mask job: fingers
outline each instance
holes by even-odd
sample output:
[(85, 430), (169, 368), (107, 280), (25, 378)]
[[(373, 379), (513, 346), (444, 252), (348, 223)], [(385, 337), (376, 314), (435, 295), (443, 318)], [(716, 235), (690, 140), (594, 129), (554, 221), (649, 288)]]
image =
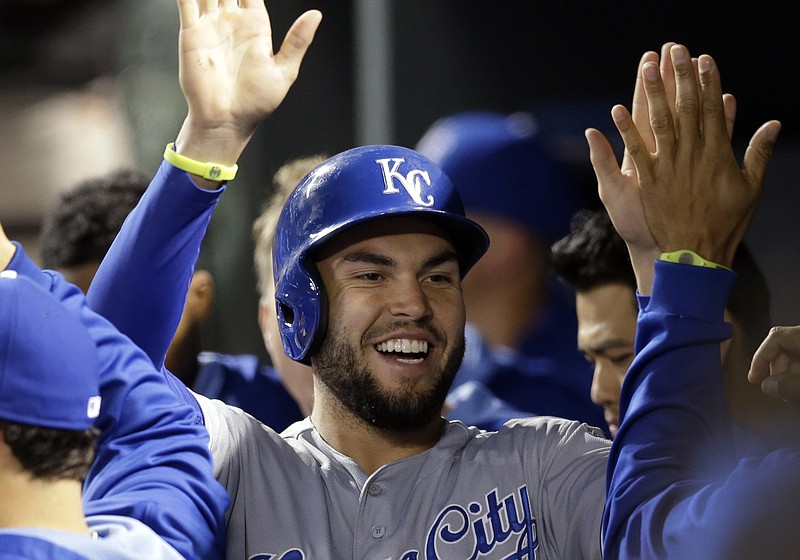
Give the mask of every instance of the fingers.
[(199, 15), (198, 6), (196, 0), (178, 0), (179, 21), (181, 29), (185, 29), (196, 25)]
[(675, 115), (676, 84), (674, 70), (670, 53), (671, 47), (677, 43), (671, 42), (667, 42), (661, 47), (660, 62), (660, 72), (668, 105), (669, 105), (674, 119)]
[[(651, 151), (640, 133), (640, 129), (635, 124), (630, 114), (624, 106), (618, 105), (612, 108), (612, 118), (625, 146), (627, 158), (632, 161), (641, 186), (652, 184), (653, 179), (651, 167)], [(661, 83), (657, 76), (658, 70), (656, 65), (648, 61), (643, 67), (643, 73), (646, 82), (652, 76), (652, 72), (656, 72), (656, 80)], [(652, 116), (651, 125), (644, 127), (648, 130), (655, 129), (652, 125)], [(627, 168), (625, 172), (631, 172)], [(651, 115), (653, 109), (651, 104)], [(648, 100), (650, 96), (648, 91)]]
[(772, 328), (767, 336), (755, 352), (751, 361), (751, 365), (748, 375), (748, 380), (752, 383), (760, 383), (772, 374), (787, 373), (794, 370), (800, 372), (800, 326), (788, 327), (777, 326)]
[(201, 14), (207, 13), (212, 11), (216, 9), (218, 4), (217, 0), (197, 0), (198, 6)]
[(706, 143), (728, 143), (729, 139), (727, 118), (725, 112), (724, 101), (721, 87), (720, 76), (712, 57), (704, 54), (698, 58), (698, 70), (701, 87), (701, 112), (703, 133)]
[(642, 66), (643, 79), (649, 107), (649, 125), (652, 130), (655, 142), (655, 151), (667, 157), (671, 157), (675, 143), (675, 136), (673, 118), (669, 102), (667, 100), (664, 84), (661, 78), (659, 66), (654, 62), (648, 62)]
[(276, 61), (283, 69), (284, 73), (293, 81), (299, 72), (300, 65), (313, 39), (322, 19), (322, 13), (317, 10), (309, 10), (296, 19), (287, 33), (276, 56)]
[(649, 122), (649, 108), (645, 91), (645, 87), (642, 75), (642, 68), (647, 62), (654, 63), (658, 63), (658, 55), (652, 51), (644, 53), (641, 59), (638, 67), (632, 103), (631, 112), (634, 123), (639, 130), (646, 147), (651, 152), (655, 152), (655, 141), (653, 137)]
[(673, 45), (670, 49), (676, 84), (675, 111), (675, 125), (676, 130), (673, 134), (677, 134), (680, 139), (680, 150), (685, 153), (693, 153), (700, 136), (701, 126), (698, 116), (699, 112), (699, 98), (697, 82), (694, 70), (694, 65), (687, 49), (681, 45)]
[(743, 163), (743, 171), (747, 175), (751, 185), (763, 185), (767, 165), (772, 155), (775, 143), (781, 128), (780, 122), (776, 120), (772, 120), (762, 125), (754, 134), (745, 152)]
[(590, 160), (598, 182), (598, 188), (601, 199), (609, 193), (605, 192), (605, 185), (617, 182), (615, 180), (620, 171), (615, 154), (609, 142), (601, 132), (595, 129), (586, 129), (585, 136), (589, 145), (590, 153)]
[(761, 389), (764, 394), (768, 396), (785, 400), (800, 400), (800, 374), (796, 373), (785, 373), (783, 374), (777, 374), (767, 377), (761, 384)]
[[(187, 24), (194, 24), (200, 15), (212, 13), (220, 9), (229, 10), (233, 10), (238, 8), (247, 9), (265, 9), (264, 0), (177, 0), (179, 8), (179, 14), (181, 17), (181, 21)], [(188, 16), (191, 19), (184, 19)]]
[(729, 139), (732, 138), (736, 115), (737, 105), (735, 97), (730, 94), (723, 94), (723, 104), (725, 116), (727, 133)]

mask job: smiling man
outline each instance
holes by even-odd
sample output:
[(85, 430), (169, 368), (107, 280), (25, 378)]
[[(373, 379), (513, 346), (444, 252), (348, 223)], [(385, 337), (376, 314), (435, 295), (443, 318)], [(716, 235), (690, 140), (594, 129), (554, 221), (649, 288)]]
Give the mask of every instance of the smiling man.
[[(425, 426), (441, 413), (442, 402), (453, 380), (464, 349), (463, 336), (455, 327), (463, 320), (458, 262), (446, 231), (428, 222), (405, 218), (395, 218), (378, 224), (357, 226), (331, 243), (317, 265), (328, 299), (330, 315), (330, 330), (313, 363), (320, 381), (344, 406), (375, 427), (401, 432), (411, 431)], [(380, 310), (387, 306), (391, 307), (391, 319), (387, 321)], [(353, 334), (344, 324), (364, 325)], [(380, 378), (371, 372), (386, 368), (386, 375)], [(404, 246), (414, 251), (403, 251)]]
[[(289, 197), (278, 221), (273, 248), (276, 308), (284, 350), (293, 360), (313, 366), (314, 404), (311, 416), (278, 434), (239, 410), (185, 391), (186, 399), (194, 402), (210, 436), (217, 477), (229, 491), (232, 501), (228, 522), (228, 557), (237, 558), (263, 555), (280, 558), (461, 558), (476, 557), (599, 558), (599, 526), (604, 496), (605, 466), (609, 444), (600, 431), (576, 422), (546, 416), (511, 421), (492, 433), (442, 418), (443, 403), (464, 353), (465, 309), (461, 281), (489, 244), (484, 229), (465, 217), (461, 202), (449, 179), (432, 161), (407, 148), (380, 145), (355, 148), (334, 156), (311, 171)], [(199, 202), (218, 198), (222, 191), (197, 189), (190, 174), (162, 167), (172, 179), (168, 186), (156, 180), (115, 241), (141, 255), (118, 260), (114, 247), (99, 271), (100, 286), (114, 287), (116, 274), (137, 275), (136, 259), (169, 257), (190, 269), (213, 206)], [(174, 228), (179, 243), (138, 244), (137, 237), (156, 228), (164, 235)], [(184, 225), (158, 225), (159, 215), (174, 215), (180, 207), (198, 213)], [(165, 297), (180, 297), (186, 287), (174, 282)], [(155, 287), (152, 278), (133, 278), (144, 289)], [(121, 306), (119, 298), (93, 302), (97, 306)]]
[[(599, 559), (606, 462), (610, 443), (599, 430), (574, 421), (542, 416), (509, 422), (493, 433), (442, 418), (444, 400), (464, 352), (465, 309), (461, 281), (489, 246), (485, 231), (468, 217), (450, 180), (436, 164), (411, 149), (382, 145), (352, 149), (331, 157), (307, 173), (289, 197), (278, 220), (272, 248), (276, 314), (284, 352), (293, 360), (313, 366), (314, 400), (311, 416), (278, 433), (236, 408), (194, 393), (178, 382), (172, 386), (195, 410), (208, 431), (216, 476), (232, 497), (227, 516), (227, 557), (259, 559), (348, 558), (414, 560), (441, 558), (531, 558)], [(91, 304), (127, 332), (143, 332), (130, 324), (146, 322), (146, 337), (130, 335), (160, 365), (181, 310), (171, 302), (183, 300), (210, 216), (257, 124), (278, 107), (293, 80), (321, 16), (309, 11), (295, 22), (277, 55), (271, 52), (269, 20), (262, 0), (181, 1), (181, 79), (190, 114), (144, 197), (130, 215), (97, 273), (89, 294)], [(144, 260), (165, 265), (156, 268), (139, 265)]]

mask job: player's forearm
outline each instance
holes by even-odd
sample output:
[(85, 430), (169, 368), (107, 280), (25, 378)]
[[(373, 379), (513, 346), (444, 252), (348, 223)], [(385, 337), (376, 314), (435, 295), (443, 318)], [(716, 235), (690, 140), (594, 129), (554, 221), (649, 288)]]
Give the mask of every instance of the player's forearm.
[(212, 214), (223, 189), (211, 192), (200, 190), (191, 181), (185, 173), (164, 162), (139, 203), (129, 216), (101, 264), (89, 290), (87, 298), (92, 308), (105, 317), (143, 349), (157, 367), (161, 365), (179, 322), (200, 248)]
[(204, 427), (196, 422), (195, 410), (178, 400), (166, 381), (143, 352), (105, 320), (89, 308), (81, 291), (67, 282), (57, 273), (40, 271), (20, 249), (13, 263), (18, 272), (47, 285), (51, 294), (80, 319), (96, 342), (100, 359), (100, 394), (103, 402), (95, 426), (100, 430), (94, 463), (85, 482), (83, 494), (85, 514), (123, 515), (135, 518), (145, 523), (187, 558), (223, 558), (224, 514), (228, 504), (227, 494), (213, 478), (207, 435)]
[[(604, 552), (607, 557), (676, 558), (689, 557), (689, 551), (715, 528), (709, 521), (693, 514), (714, 498), (707, 485), (713, 469), (730, 468), (734, 461), (731, 424), (722, 386), (719, 344), (731, 334), (722, 317), (733, 277), (731, 272), (658, 262), (652, 298), (640, 315), (637, 334), (637, 356), (624, 381), (621, 399), (622, 422), (609, 459), (609, 484), (603, 524)], [(664, 546), (675, 547), (666, 552)]]

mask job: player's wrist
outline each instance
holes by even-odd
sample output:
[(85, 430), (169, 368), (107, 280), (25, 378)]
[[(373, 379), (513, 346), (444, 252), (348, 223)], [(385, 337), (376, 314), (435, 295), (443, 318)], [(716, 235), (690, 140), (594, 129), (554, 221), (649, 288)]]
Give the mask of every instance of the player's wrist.
[(235, 165), (252, 137), (253, 130), (248, 131), (240, 129), (230, 124), (211, 126), (189, 115), (185, 120), (174, 142), (179, 153), (185, 156), (198, 161), (210, 161), (226, 166), (231, 166)]
[(238, 165), (228, 165), (207, 161), (202, 161), (188, 157), (178, 152), (174, 143), (169, 143), (166, 147), (164, 153), (164, 159), (175, 167), (191, 174), (213, 182), (229, 181), (235, 178), (238, 169)]
[(717, 269), (732, 270), (728, 267), (718, 263), (704, 257), (692, 250), (686, 249), (663, 252), (659, 255), (659, 260), (675, 263)]

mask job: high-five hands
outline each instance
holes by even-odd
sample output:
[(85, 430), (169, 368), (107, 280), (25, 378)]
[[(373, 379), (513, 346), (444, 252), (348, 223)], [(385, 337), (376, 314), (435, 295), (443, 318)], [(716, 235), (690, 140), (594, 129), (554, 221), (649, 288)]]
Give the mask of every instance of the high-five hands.
[(704, 54), (694, 61), (684, 45), (666, 44), (659, 64), (659, 56), (654, 52), (646, 53), (641, 60), (634, 95), (633, 114), (620, 104), (612, 108), (612, 116), (625, 145), (625, 155), (620, 166), (608, 141), (599, 131), (590, 128), (586, 133), (600, 196), (620, 234), (627, 243), (641, 293), (650, 294), (653, 261), (661, 252), (689, 249), (718, 264), (729, 266), (760, 199), (766, 167), (780, 128), (780, 122), (770, 121), (761, 126), (751, 139), (741, 168), (737, 162), (730, 140), (736, 108), (733, 96), (722, 94), (719, 72), (713, 59)]

